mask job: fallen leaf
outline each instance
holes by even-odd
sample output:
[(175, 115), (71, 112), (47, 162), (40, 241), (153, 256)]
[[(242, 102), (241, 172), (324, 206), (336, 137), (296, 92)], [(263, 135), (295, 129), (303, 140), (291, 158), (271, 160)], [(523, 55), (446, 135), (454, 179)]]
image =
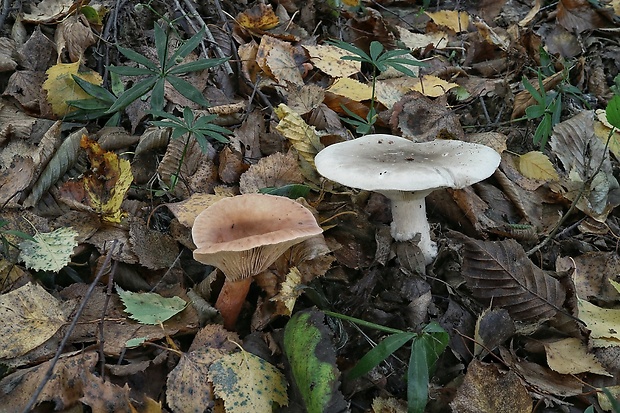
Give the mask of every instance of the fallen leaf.
[(295, 59), (295, 49), (291, 44), (278, 39), (274, 37), (265, 35), (262, 38), (257, 51), (256, 61), (263, 71), (276, 80), (280, 85), (286, 85), (289, 83), (300, 86), (304, 84), (300, 71), (297, 66)]
[(519, 170), (524, 177), (532, 179), (547, 181), (555, 181), (559, 180), (558, 174), (553, 165), (547, 156), (541, 152), (537, 151), (532, 151), (519, 156)]
[(315, 66), (328, 75), (337, 78), (345, 78), (353, 75), (357, 73), (361, 70), (361, 63), (359, 62), (348, 60), (342, 60), (341, 57), (346, 56), (354, 56), (353, 54), (335, 46), (329, 45), (319, 45), (315, 46), (302, 46), (307, 50), (310, 55), (310, 60)]
[(424, 49), (430, 45), (439, 50), (447, 48), (448, 42), (448, 36), (446, 33), (436, 32), (424, 34), (418, 33), (414, 33), (401, 26), (395, 26), (400, 36), (400, 40), (404, 43), (406, 47), (415, 51), (417, 49)]
[(426, 75), (419, 79), (418, 83), (410, 89), (429, 97), (437, 97), (441, 96), (445, 94), (451, 89), (459, 87), (459, 84), (447, 82), (442, 79), (432, 75)]
[(605, 370), (605, 369), (597, 359), (594, 354), (589, 353), (585, 344), (579, 338), (567, 338), (549, 343), (544, 343), (545, 350), (547, 359), (547, 363), (552, 370), (562, 374), (577, 374), (586, 372), (608, 376), (613, 376)]
[(350, 78), (339, 78), (326, 90), (335, 94), (346, 97), (355, 101), (360, 102), (364, 100), (370, 100), (372, 97), (372, 87)]
[(103, 220), (112, 223), (120, 223), (122, 218), (121, 205), (132, 182), (133, 178), (129, 161), (119, 158), (115, 153), (104, 151), (97, 142), (92, 141), (84, 134), (80, 142), (80, 146), (87, 151), (90, 163), (90, 168), (80, 180), (66, 182), (61, 188), (61, 194), (68, 201), (72, 201), (75, 206), (85, 208), (101, 215)]
[(103, 81), (101, 77), (98, 73), (91, 70), (80, 72), (79, 70), (81, 62), (76, 60), (76, 62), (67, 64), (60, 63), (51, 67), (46, 71), (47, 79), (43, 84), (44, 89), (47, 93), (47, 100), (51, 105), (55, 116), (63, 117), (77, 109), (69, 106), (67, 102), (74, 100), (84, 100), (93, 98), (88, 94), (72, 79), (72, 74), (90, 83), (97, 85), (101, 85)]
[(241, 176), (239, 184), (241, 194), (252, 193), (258, 193), (261, 189), (273, 187), (278, 188), (290, 184), (303, 183), (304, 180), (296, 159), (292, 152), (283, 153), (278, 152), (263, 158), (257, 163), (253, 165), (244, 173)]
[(55, 40), (57, 47), (58, 59), (58, 63), (61, 63), (61, 59), (67, 52), (70, 62), (77, 62), (81, 61), (85, 50), (92, 45), (96, 43), (96, 39), (88, 21), (82, 13), (77, 13), (64, 20), (56, 27)]
[(457, 33), (462, 32), (467, 30), (469, 23), (469, 16), (466, 12), (457, 10), (441, 10), (437, 12), (425, 12), (426, 16), (427, 15), (438, 25), (447, 27)]
[(266, 5), (263, 3), (258, 3), (251, 8), (238, 14), (236, 20), (242, 27), (249, 29), (268, 30), (276, 27), (279, 23), (279, 19), (274, 12), (272, 7), (270, 4)]
[(615, 340), (620, 346), (620, 309), (609, 309), (599, 307), (587, 301), (578, 298), (578, 316), (580, 320), (584, 322), (586, 326), (590, 331), (590, 337), (597, 339), (608, 339)]
[(74, 249), (78, 244), (76, 240), (78, 234), (72, 227), (64, 227), (48, 233), (35, 233), (34, 240), (25, 240), (20, 245), (20, 259), (24, 261), (26, 267), (36, 270), (49, 271), (59, 271), (69, 262)]
[(23, 22), (39, 24), (47, 24), (59, 21), (72, 11), (74, 9), (75, 1), (73, 0), (43, 0), (36, 5), (31, 5), (31, 13), (23, 13), (22, 20)]
[(129, 317), (143, 324), (157, 325), (164, 322), (184, 310), (187, 304), (181, 297), (163, 297), (156, 293), (136, 293), (124, 290), (117, 285), (116, 289), (125, 307), (125, 311), (129, 314)]
[(65, 325), (74, 305), (70, 303), (63, 304), (38, 284), (29, 283), (7, 294), (0, 295), (0, 318), (4, 321), (0, 325), (0, 359), (7, 359), (22, 355), (42, 344), (56, 333), (61, 326)]
[(165, 204), (180, 222), (180, 223), (189, 228), (191, 228), (197, 215), (211, 205), (224, 197), (219, 195), (198, 193), (192, 195), (189, 199), (180, 202)]
[(214, 386), (215, 394), (224, 400), (226, 412), (235, 413), (252, 413), (273, 411), (274, 405), (283, 406), (288, 405), (287, 384), (284, 375), (271, 364), (257, 356), (242, 350), (241, 352), (226, 355), (213, 362), (209, 368), (209, 378)]

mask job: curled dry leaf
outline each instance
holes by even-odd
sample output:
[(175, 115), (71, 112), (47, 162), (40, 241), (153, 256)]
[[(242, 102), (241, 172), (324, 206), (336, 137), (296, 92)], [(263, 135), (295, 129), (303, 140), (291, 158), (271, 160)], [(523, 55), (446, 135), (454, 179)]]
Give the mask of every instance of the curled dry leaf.
[(566, 295), (564, 288), (557, 280), (546, 273), (531, 262), (520, 244), (513, 240), (509, 240), (493, 242), (487, 241), (480, 241), (458, 234), (457, 238), (464, 242), (462, 272), (468, 286), (475, 297), (485, 304), (507, 309), (514, 320), (530, 323), (539, 323), (553, 317), (557, 311), (561, 309)]

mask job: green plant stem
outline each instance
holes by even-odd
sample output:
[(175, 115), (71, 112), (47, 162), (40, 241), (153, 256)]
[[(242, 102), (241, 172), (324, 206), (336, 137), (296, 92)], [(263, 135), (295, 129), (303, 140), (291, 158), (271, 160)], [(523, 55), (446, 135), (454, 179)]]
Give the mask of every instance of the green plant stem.
[(170, 188), (170, 191), (173, 191), (177, 184), (179, 179), (180, 173), (187, 151), (190, 139), (192, 134), (188, 132), (187, 138), (185, 143), (180, 161), (175, 174), (175, 178)]
[(384, 326), (363, 320), (326, 310), (322, 310), (325, 314), (330, 316), (352, 322), (359, 325), (371, 328), (388, 333), (406, 333), (405, 331)]

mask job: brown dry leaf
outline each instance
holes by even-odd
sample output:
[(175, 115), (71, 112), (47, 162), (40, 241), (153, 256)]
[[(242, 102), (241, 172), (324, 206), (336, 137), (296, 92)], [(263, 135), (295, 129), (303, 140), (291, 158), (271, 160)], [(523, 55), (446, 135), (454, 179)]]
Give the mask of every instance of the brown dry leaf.
[(521, 28), (526, 26), (533, 20), (540, 10), (542, 4), (542, 0), (535, 0), (535, 3), (528, 13), (518, 24)]
[(438, 97), (446, 94), (449, 90), (460, 86), (455, 83), (447, 82), (440, 78), (432, 75), (426, 75), (421, 78), (419, 78), (417, 84), (410, 89), (429, 97)]
[(294, 57), (295, 51), (293, 46), (289, 43), (271, 36), (264, 35), (257, 50), (256, 61), (263, 71), (282, 85), (286, 85), (287, 82), (301, 86), (304, 84), (301, 74), (298, 68)]
[[(195, 173), (200, 162), (205, 155), (202, 151), (196, 139), (191, 139), (187, 147), (185, 146), (186, 136), (179, 137), (181, 138), (170, 140), (163, 158), (157, 169), (163, 183), (168, 186), (171, 184), (173, 176), (176, 176), (180, 163), (181, 165), (179, 176), (184, 179), (191, 176)], [(174, 195), (184, 198), (187, 194), (185, 185), (175, 185)]]
[(438, 25), (447, 27), (457, 33), (467, 31), (469, 24), (469, 16), (466, 12), (462, 11), (454, 10), (441, 10), (437, 12), (424, 12)]
[(329, 45), (319, 45), (315, 46), (303, 46), (309, 53), (311, 62), (322, 71), (328, 75), (337, 78), (346, 78), (355, 74), (361, 70), (361, 63), (359, 62), (347, 60), (342, 60), (341, 57), (346, 56), (353, 56), (353, 54), (335, 46)]
[(291, 85), (283, 91), (286, 97), (288, 106), (295, 112), (301, 115), (304, 115), (316, 108), (322, 103), (325, 95), (325, 89), (320, 86), (314, 84), (302, 85), (304, 86)]
[(4, 37), (0, 39), (0, 72), (7, 72), (15, 70), (18, 64), (16, 60), (17, 56), (17, 49), (15, 41), (8, 38)]
[(128, 385), (121, 387), (101, 377), (97, 376), (90, 371), (85, 371), (81, 374), (83, 382), (82, 395), (79, 401), (90, 407), (93, 413), (107, 413), (111, 411), (118, 413), (134, 413), (135, 409), (130, 404), (130, 389)]
[[(91, 371), (97, 364), (98, 356), (96, 352), (88, 352), (68, 357), (61, 357), (55, 367), (54, 374), (47, 382), (36, 402), (40, 403), (46, 401), (52, 402), (57, 410), (63, 410), (76, 404), (82, 396), (82, 391), (85, 384), (84, 375), (86, 371)], [(51, 362), (47, 361), (37, 366), (17, 371), (3, 378), (0, 382), (0, 405), (5, 406), (11, 406), (11, 411), (18, 412), (23, 411), (37, 387), (43, 380)]]
[(18, 194), (28, 188), (34, 176), (35, 164), (34, 160), (30, 157), (15, 156), (11, 162), (6, 164), (8, 167), (4, 169), (0, 169), (0, 205), (16, 206), (19, 199)]
[(251, 8), (238, 14), (236, 20), (242, 27), (249, 29), (268, 30), (274, 28), (279, 24), (279, 20), (270, 4), (266, 5), (263, 3), (258, 3)]
[(512, 239), (494, 242), (477, 240), (458, 234), (457, 238), (464, 242), (462, 272), (468, 286), (474, 296), (484, 304), (507, 309), (514, 320), (530, 323), (538, 323), (551, 318), (562, 307), (566, 294), (562, 285), (555, 279), (533, 264), (527, 256), (522, 246)]
[(73, 0), (43, 0), (35, 6), (31, 4), (30, 13), (24, 13), (22, 17), (22, 21), (27, 23), (42, 24), (48, 24), (60, 21), (63, 18), (75, 8), (75, 3), (80, 3)]
[(180, 223), (189, 228), (193, 227), (194, 220), (197, 215), (212, 204), (223, 198), (223, 196), (210, 194), (197, 193), (192, 195), (189, 199), (180, 202), (165, 204), (171, 211), (179, 221)]
[(476, 321), (475, 330), (474, 355), (482, 359), (515, 334), (515, 325), (507, 310), (500, 308), (492, 309), (486, 308), (480, 315)]
[(17, 286), (26, 284), (30, 280), (35, 280), (26, 272), (21, 267), (5, 259), (0, 259), (0, 294), (6, 293)]
[(458, 389), (454, 400), (449, 404), (452, 408), (460, 413), (530, 413), (532, 409), (532, 400), (527, 390), (518, 377), (513, 371), (501, 372), (496, 365), (483, 363), (474, 359), (468, 366), (464, 381)]
[(179, 251), (176, 241), (169, 235), (164, 233), (147, 228), (145, 222), (135, 216), (131, 219), (129, 232), (131, 245), (134, 252), (137, 256), (140, 264), (145, 267), (154, 270), (170, 268), (178, 257)]
[(532, 179), (547, 181), (555, 181), (559, 180), (559, 176), (553, 165), (547, 156), (541, 152), (537, 151), (532, 151), (519, 156), (519, 170), (524, 177)]
[(26, 353), (43, 343), (51, 337), (66, 323), (75, 303), (62, 303), (37, 284), (30, 283), (6, 294), (0, 295), (0, 317), (3, 321), (0, 333), (0, 359), (17, 357)]
[(43, 84), (43, 88), (47, 93), (47, 98), (53, 109), (55, 115), (62, 117), (75, 110), (76, 108), (70, 107), (66, 102), (72, 100), (80, 100), (92, 98), (73, 80), (72, 75), (75, 75), (88, 82), (97, 85), (102, 85), (102, 78), (98, 73), (91, 70), (80, 72), (80, 61), (74, 63), (66, 64), (59, 63), (51, 67), (46, 71), (47, 79)]
[(607, 376), (614, 376), (607, 372), (596, 358), (594, 354), (588, 352), (587, 346), (578, 338), (566, 338), (555, 342), (544, 343), (548, 366), (553, 370), (561, 374), (578, 374), (587, 372)]
[(371, 87), (351, 78), (339, 78), (326, 90), (332, 93), (345, 97), (358, 102), (365, 100), (370, 100), (372, 97), (372, 87)]
[(620, 281), (620, 257), (613, 252), (588, 252), (569, 259), (571, 263), (570, 268), (574, 267), (573, 278), (577, 297), (590, 301), (595, 301), (602, 305), (608, 304), (612, 305), (620, 300), (620, 295), (609, 281)]
[(407, 413), (407, 404), (405, 401), (401, 400), (391, 397), (388, 398), (379, 396), (374, 399), (372, 403), (372, 413)]
[(256, 164), (251, 166), (246, 172), (241, 175), (239, 186), (241, 194), (252, 193), (258, 193), (261, 189), (271, 187), (281, 187), (289, 184), (302, 183), (304, 180), (300, 170), (295, 156), (291, 152), (285, 153), (278, 152), (263, 158)]
[(61, 63), (62, 59), (65, 55), (65, 51), (68, 54), (69, 62), (76, 62), (81, 61), (85, 50), (92, 45), (96, 43), (96, 39), (85, 16), (81, 13), (77, 13), (62, 21), (56, 28), (55, 39), (57, 47), (58, 59), (58, 63)]
[(168, 376), (166, 394), (168, 403), (174, 411), (202, 413), (214, 406), (213, 388), (209, 381), (209, 366), (213, 362), (237, 348), (234, 343), (241, 341), (236, 333), (225, 331), (221, 325), (210, 324), (206, 326), (197, 333), (188, 352), (182, 355), (177, 365)]
[(556, 16), (558, 23), (570, 32), (581, 33), (588, 30), (594, 30), (610, 26), (610, 22), (613, 15), (613, 10), (600, 8), (596, 9), (593, 6), (588, 0), (560, 0), (557, 7), (557, 14)]
[[(259, 77), (261, 70), (261, 68), (257, 61), (258, 44), (253, 40), (250, 42), (239, 46), (238, 52), (242, 65), (242, 72), (245, 77), (253, 83), (256, 83)], [(265, 84), (266, 82), (265, 76), (261, 76), (261, 84)]]

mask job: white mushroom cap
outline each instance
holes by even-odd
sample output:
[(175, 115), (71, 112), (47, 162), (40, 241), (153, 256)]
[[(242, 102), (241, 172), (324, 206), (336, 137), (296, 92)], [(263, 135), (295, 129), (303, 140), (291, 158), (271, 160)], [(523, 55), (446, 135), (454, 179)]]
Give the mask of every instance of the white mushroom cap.
[(454, 140), (438, 140), (421, 143), (415, 143), (405, 138), (384, 134), (373, 134), (329, 146), (320, 152), (315, 158), (315, 164), (319, 173), (328, 179), (350, 187), (383, 193), (394, 191), (430, 191), (440, 188), (463, 188), (486, 178), (493, 174), (500, 162), (500, 156), (495, 150), (483, 145)]
[(486, 178), (493, 174), (502, 159), (497, 152), (491, 148), (483, 145), (453, 140), (438, 140), (430, 142), (416, 143), (397, 136), (382, 134), (373, 134), (329, 146), (321, 151), (314, 159), (317, 171), (326, 178), (347, 186), (381, 193), (391, 199), (393, 220), (391, 228), (392, 237), (398, 241), (410, 240), (420, 233), (419, 246), (428, 265), (436, 254), (436, 246), (430, 237), (430, 228), (426, 215), (425, 196), (437, 188), (463, 188)]
[(223, 199), (208, 207), (196, 217), (192, 230), (193, 241), (198, 248), (192, 253), (197, 261), (217, 267), (225, 274), (228, 280), (235, 281), (255, 275), (265, 270), (283, 253), (291, 246), (323, 232), (310, 210), (291, 199), (279, 196), (256, 194), (246, 194)]

